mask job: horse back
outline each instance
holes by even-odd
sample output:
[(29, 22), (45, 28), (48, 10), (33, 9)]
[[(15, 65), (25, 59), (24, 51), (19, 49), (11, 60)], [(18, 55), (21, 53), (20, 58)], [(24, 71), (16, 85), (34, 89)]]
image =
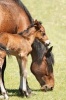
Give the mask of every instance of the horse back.
[[(1, 0), (0, 3), (0, 32), (4, 32), (17, 33), (22, 31), (25, 26), (26, 29), (26, 25), (23, 24), (26, 23), (25, 21), (28, 20), (27, 21), (27, 24), (29, 24), (28, 18), (25, 12), (17, 3), (12, 0), (9, 0), (13, 2), (9, 2), (8, 0), (7, 1), (5, 0)], [(25, 20), (25, 19), (26, 19), (26, 20)]]

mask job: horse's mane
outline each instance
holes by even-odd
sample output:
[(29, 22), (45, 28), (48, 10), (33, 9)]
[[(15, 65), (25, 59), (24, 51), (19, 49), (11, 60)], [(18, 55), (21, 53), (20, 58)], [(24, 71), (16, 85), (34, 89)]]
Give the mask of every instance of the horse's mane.
[(34, 44), (33, 42), (32, 47), (34, 50), (36, 58), (36, 60), (38, 64), (41, 63), (43, 56), (46, 51), (46, 47), (37, 39), (35, 39)]
[(32, 25), (33, 22), (33, 19), (31, 15), (26, 7), (21, 0), (17, 0), (17, 2), (24, 10), (29, 18), (29, 19)]
[[(38, 64), (41, 64), (43, 58), (45, 53), (46, 53), (47, 49), (47, 47), (38, 40), (36, 39), (33, 44), (32, 47), (35, 51), (35, 55), (37, 59), (38, 60), (36, 60)], [(47, 59), (47, 63), (50, 65), (54, 65), (54, 56), (52, 52), (51, 52)]]

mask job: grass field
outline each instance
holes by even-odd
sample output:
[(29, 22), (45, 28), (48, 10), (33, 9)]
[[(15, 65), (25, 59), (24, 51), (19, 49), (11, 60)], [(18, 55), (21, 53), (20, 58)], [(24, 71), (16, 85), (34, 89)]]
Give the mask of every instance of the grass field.
[(36, 95), (33, 95), (29, 98), (22, 98), (19, 94), (18, 90), (19, 86), (19, 72), (18, 65), (14, 57), (13, 57), (9, 59), (8, 58), (7, 56), (7, 66), (6, 70), (5, 77), (6, 88), (8, 89), (9, 99), (10, 100), (28, 100), (26, 99), (33, 100), (66, 100), (66, 0), (37, 0), (39, 1), (35, 0), (22, 0), (22, 1), (26, 6), (30, 12), (33, 18), (42, 21), (43, 24), (46, 30), (46, 32), (48, 36), (51, 41), (52, 45), (54, 46), (53, 51), (55, 58), (54, 72), (55, 82), (55, 86), (53, 91), (51, 92), (46, 92), (36, 91), (40, 89), (40, 85), (39, 84), (36, 80), (35, 78), (31, 73), (29, 69), (30, 69), (31, 58), (29, 55), (28, 60), (29, 58), (28, 62), (27, 67), (28, 65), (28, 77), (29, 85), (34, 91)]

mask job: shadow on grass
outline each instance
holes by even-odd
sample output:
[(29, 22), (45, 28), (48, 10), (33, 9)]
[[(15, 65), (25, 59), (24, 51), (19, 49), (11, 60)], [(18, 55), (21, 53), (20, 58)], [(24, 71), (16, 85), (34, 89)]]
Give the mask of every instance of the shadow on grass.
[[(21, 98), (24, 98), (24, 94), (23, 96), (19, 91), (19, 89), (7, 89), (8, 96), (12, 97), (13, 96), (17, 97), (15, 96), (17, 96)], [(45, 91), (40, 90), (42, 89), (32, 89), (31, 88), (32, 92), (29, 96), (30, 97), (37, 95), (37, 93), (43, 92), (47, 92)], [(49, 91), (48, 90), (48, 92), (49, 92)]]
[(43, 90), (39, 89), (31, 89), (32, 91), (41, 92)]
[(7, 92), (9, 96), (17, 96), (21, 97), (21, 95), (18, 89), (7, 89)]
[[(7, 92), (9, 96), (19, 96), (19, 97), (22, 97), (21, 93), (19, 91), (18, 89), (7, 89)], [(41, 89), (31, 89), (33, 95), (34, 94), (34, 92), (42, 92)], [(35, 93), (36, 94), (36, 93)]]
[[(7, 91), (10, 97), (11, 96), (18, 96), (22, 97), (21, 93), (20, 93), (19, 89), (7, 89)], [(31, 89), (32, 93), (30, 94), (34, 94), (34, 91), (36, 95), (37, 92), (45, 92), (47, 91), (43, 91), (40, 89)], [(47, 92), (53, 92), (49, 90), (48, 90)]]

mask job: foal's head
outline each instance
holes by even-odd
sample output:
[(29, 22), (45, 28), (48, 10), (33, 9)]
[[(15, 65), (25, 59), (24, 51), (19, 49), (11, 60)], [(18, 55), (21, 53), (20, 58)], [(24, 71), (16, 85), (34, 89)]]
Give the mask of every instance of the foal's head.
[[(22, 35), (22, 36), (29, 38), (29, 36), (34, 35), (35, 37), (36, 38), (42, 42), (46, 45), (49, 45), (50, 43), (50, 42), (45, 32), (45, 30), (43, 26), (42, 27), (42, 23), (36, 20), (25, 30), (23, 30), (25, 31), (21, 33)], [(22, 34), (22, 33), (23, 33), (24, 34)]]
[(36, 29), (36, 38), (40, 40), (40, 41), (45, 43), (45, 45), (49, 45), (50, 43), (50, 42), (46, 34), (45, 29), (42, 25), (42, 23), (36, 20), (34, 21), (34, 25)]
[(32, 67), (31, 65), (31, 69), (32, 73), (33, 73), (40, 84), (41, 85), (41, 89), (46, 91), (51, 90), (53, 90), (54, 84), (54, 80), (53, 69), (54, 59), (52, 53), (51, 54), (52, 47), (48, 49), (47, 52), (45, 52), (43, 57), (41, 61), (37, 62), (33, 62)]

